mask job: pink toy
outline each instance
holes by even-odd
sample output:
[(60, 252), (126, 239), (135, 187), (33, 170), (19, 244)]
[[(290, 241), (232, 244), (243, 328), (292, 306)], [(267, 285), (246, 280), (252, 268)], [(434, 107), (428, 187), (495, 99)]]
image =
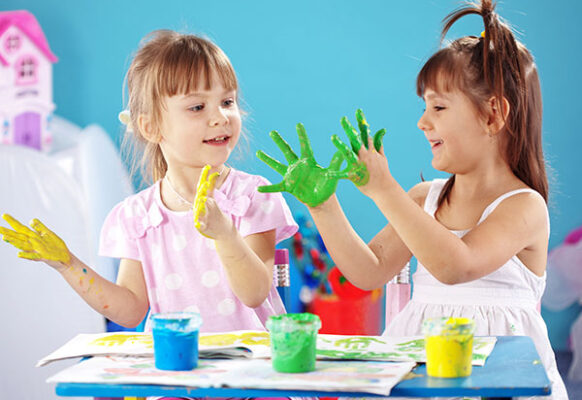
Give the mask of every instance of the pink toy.
[[(542, 304), (550, 310), (557, 311), (563, 310), (576, 302), (582, 304), (582, 226), (569, 233), (563, 243), (552, 250), (548, 256), (546, 289), (542, 298)], [(582, 314), (580, 314), (570, 328), (570, 333), (572, 352), (572, 361), (568, 374), (569, 379), (575, 381), (582, 381)]]
[(42, 30), (35, 17), (26, 10), (0, 12), (0, 94), (0, 144), (18, 144), (45, 151), (49, 149), (52, 138), (49, 129), (49, 122), (55, 107), (52, 100), (52, 63), (57, 62), (57, 57), (52, 53)]

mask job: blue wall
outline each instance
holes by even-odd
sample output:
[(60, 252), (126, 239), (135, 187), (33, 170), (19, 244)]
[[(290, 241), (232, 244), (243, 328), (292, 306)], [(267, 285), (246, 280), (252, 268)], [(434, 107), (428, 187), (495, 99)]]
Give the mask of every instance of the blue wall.
[[(417, 182), (421, 171), (427, 180), (441, 175), (430, 167), (431, 151), (416, 123), (424, 107), (414, 91), (415, 76), (423, 63), (438, 47), (441, 19), (460, 4), (457, 0), (377, 1), (300, 0), (288, 1), (219, 1), (173, 0), (169, 1), (3, 0), (0, 10), (28, 9), (38, 18), (54, 53), (60, 58), (54, 69), (54, 97), (58, 114), (82, 126), (97, 122), (108, 131), (117, 144), (121, 138), (117, 114), (123, 107), (122, 86), (131, 53), (145, 34), (155, 29), (167, 28), (205, 34), (222, 47), (232, 60), (239, 77), (249, 116), (245, 124), (252, 142), (244, 158), (233, 163), (237, 167), (266, 176), (273, 181), (280, 180), (275, 173), (256, 159), (253, 154), (259, 148), (282, 160), (280, 152), (267, 136), (269, 130), (278, 129), (293, 146), (297, 146), (295, 123), (303, 121), (312, 140), (319, 163), (326, 166), (334, 149), (328, 140), (332, 133), (341, 133), (339, 118), (344, 115), (352, 116), (357, 107), (363, 108), (373, 128), (388, 128), (385, 144), (393, 173), (406, 190)], [(521, 32), (521, 39), (536, 56), (541, 77), (544, 100), (544, 144), (547, 158), (553, 170), (551, 201), (551, 247), (558, 245), (569, 231), (582, 224), (580, 170), (575, 160), (580, 159), (582, 140), (576, 117), (582, 85), (579, 70), (580, 31), (576, 27), (582, 11), (582, 2), (560, 0), (552, 1), (511, 0), (501, 3), (497, 10)], [(348, 216), (364, 239), (370, 239), (385, 223), (383, 216), (350, 184), (342, 181), (337, 191)], [(557, 313), (544, 312), (554, 346), (564, 348), (570, 322), (581, 308), (574, 307), (567, 312)], [(477, 35), (484, 29), (478, 17), (468, 17), (452, 30), (451, 37), (470, 34)], [(287, 196), (293, 211), (306, 211), (302, 205)]]

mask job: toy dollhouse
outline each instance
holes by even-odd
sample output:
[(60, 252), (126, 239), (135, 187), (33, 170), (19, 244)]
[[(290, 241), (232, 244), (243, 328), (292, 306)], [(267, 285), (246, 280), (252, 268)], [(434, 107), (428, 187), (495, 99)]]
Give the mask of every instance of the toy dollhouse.
[(0, 144), (18, 144), (45, 151), (50, 148), (51, 138), (49, 123), (55, 106), (52, 100), (52, 63), (56, 62), (57, 58), (51, 51), (43, 32), (34, 15), (26, 10), (0, 12)]

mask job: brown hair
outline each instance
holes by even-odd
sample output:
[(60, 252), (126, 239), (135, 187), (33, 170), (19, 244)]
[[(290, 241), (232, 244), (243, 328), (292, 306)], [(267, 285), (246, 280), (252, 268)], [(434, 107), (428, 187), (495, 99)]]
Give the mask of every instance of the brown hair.
[[(130, 159), (132, 176), (138, 169), (146, 181), (156, 181), (164, 176), (167, 170), (167, 165), (158, 143), (149, 142), (140, 130), (137, 122), (140, 114), (150, 115), (154, 130), (159, 133), (164, 96), (172, 96), (178, 94), (187, 94), (200, 88), (208, 90), (214, 73), (227, 90), (239, 90), (236, 75), (229, 59), (221, 49), (209, 40), (190, 34), (183, 34), (168, 30), (157, 30), (146, 36), (140, 44), (127, 73), (128, 104), (132, 129), (126, 130), (122, 146)], [(137, 156), (141, 151), (142, 157)]]
[[(425, 63), (417, 78), (417, 94), (422, 97), (427, 87), (447, 91), (457, 89), (465, 93), (478, 110), (484, 111), (484, 105), (493, 95), (500, 103), (504, 97), (509, 103), (510, 109), (505, 121), (504, 156), (514, 174), (526, 184), (541, 194), (547, 202), (548, 194), (548, 184), (541, 140), (542, 116), (542, 100), (538, 73), (533, 57), (526, 47), (515, 39), (511, 29), (502, 21), (494, 11), (495, 7), (491, 0), (483, 0), (480, 4), (468, 3), (448, 15), (443, 21), (444, 25), (441, 37), (441, 43), (452, 25), (462, 17), (471, 14), (476, 14), (482, 17), (485, 26), (484, 37), (467, 36), (457, 39), (437, 52)], [(445, 185), (438, 200), (438, 206), (448, 200), (455, 178), (453, 174)]]

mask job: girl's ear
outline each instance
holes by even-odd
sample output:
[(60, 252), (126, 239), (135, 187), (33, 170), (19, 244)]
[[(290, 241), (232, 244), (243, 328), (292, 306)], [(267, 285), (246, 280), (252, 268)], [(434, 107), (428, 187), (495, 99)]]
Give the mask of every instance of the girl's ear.
[(506, 119), (509, 113), (510, 109), (510, 105), (507, 99), (504, 96), (499, 102), (497, 97), (491, 97), (488, 101), (488, 112), (489, 116), (487, 121), (487, 125), (490, 135), (495, 135), (501, 131), (505, 125)]
[(153, 143), (159, 143), (161, 138), (160, 137), (154, 128), (150, 115), (141, 113), (138, 117), (137, 120), (139, 131), (146, 140)]

